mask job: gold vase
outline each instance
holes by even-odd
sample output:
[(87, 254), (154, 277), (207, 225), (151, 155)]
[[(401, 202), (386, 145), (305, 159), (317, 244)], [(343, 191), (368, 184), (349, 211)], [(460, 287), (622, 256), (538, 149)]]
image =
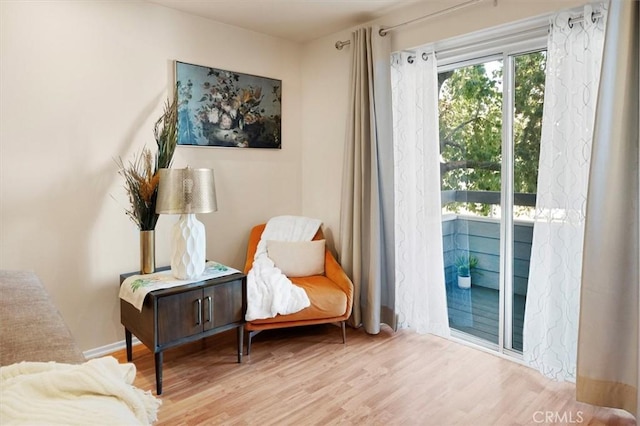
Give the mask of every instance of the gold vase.
[(146, 231), (140, 231), (140, 270), (141, 274), (149, 274), (155, 272), (155, 230), (148, 230)]

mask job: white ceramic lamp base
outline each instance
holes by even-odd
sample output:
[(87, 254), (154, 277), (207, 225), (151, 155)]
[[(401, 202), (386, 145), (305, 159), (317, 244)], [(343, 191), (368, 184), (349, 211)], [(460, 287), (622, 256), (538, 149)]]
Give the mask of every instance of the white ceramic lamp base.
[(206, 235), (204, 225), (197, 219), (195, 214), (181, 214), (179, 221), (173, 226), (173, 246), (171, 260), (171, 269), (175, 278), (186, 280), (190, 280), (200, 277), (204, 271), (206, 259)]

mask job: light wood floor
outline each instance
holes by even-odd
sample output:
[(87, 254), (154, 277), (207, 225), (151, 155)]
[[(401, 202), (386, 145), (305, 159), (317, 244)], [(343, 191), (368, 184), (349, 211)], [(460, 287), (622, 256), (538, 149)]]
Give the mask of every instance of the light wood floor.
[[(632, 425), (636, 422), (621, 411), (598, 408), (575, 402), (573, 384), (552, 382), (529, 368), (487, 353), (447, 340), (406, 330), (394, 333), (387, 329), (376, 335), (367, 335), (363, 330), (347, 329), (347, 345), (342, 345), (339, 328), (331, 325), (262, 332), (255, 338), (251, 356), (245, 358), (243, 364), (236, 364), (234, 331), (165, 352), (163, 404), (160, 409), (158, 425), (232, 424), (237, 425), (487, 425), (564, 424), (601, 425)], [(135, 386), (155, 392), (153, 356), (143, 345), (134, 347), (134, 362), (138, 369)], [(127, 359), (123, 350), (113, 355), (123, 362)]]

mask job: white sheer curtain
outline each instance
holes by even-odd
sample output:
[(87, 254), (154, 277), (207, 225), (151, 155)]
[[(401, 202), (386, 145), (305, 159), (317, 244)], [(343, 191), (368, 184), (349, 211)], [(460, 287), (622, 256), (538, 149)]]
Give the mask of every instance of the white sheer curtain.
[(400, 52), (393, 55), (391, 72), (392, 88), (395, 186), (396, 308), (399, 327), (415, 329), (418, 333), (430, 333), (442, 336), (449, 336), (444, 273), (442, 240), (440, 192), (437, 72), (435, 55), (420, 51), (413, 53)]
[(588, 5), (583, 9), (584, 21), (570, 24), (571, 13), (563, 12), (553, 18), (549, 37), (536, 211), (525, 314), (523, 355), (526, 362), (546, 376), (559, 380), (575, 380), (582, 257), (587, 189), (594, 121), (603, 45), (606, 7), (598, 6), (604, 17), (592, 21), (592, 6)]

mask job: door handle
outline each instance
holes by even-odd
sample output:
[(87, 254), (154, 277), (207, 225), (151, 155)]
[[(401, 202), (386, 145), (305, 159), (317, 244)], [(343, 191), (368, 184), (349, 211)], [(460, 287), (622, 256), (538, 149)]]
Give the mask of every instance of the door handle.
[(196, 320), (195, 325), (200, 325), (202, 321), (202, 302), (200, 298), (198, 298), (196, 302)]
[(212, 320), (212, 298), (211, 296), (207, 296), (206, 298), (208, 305), (208, 317), (205, 322), (211, 322)]

